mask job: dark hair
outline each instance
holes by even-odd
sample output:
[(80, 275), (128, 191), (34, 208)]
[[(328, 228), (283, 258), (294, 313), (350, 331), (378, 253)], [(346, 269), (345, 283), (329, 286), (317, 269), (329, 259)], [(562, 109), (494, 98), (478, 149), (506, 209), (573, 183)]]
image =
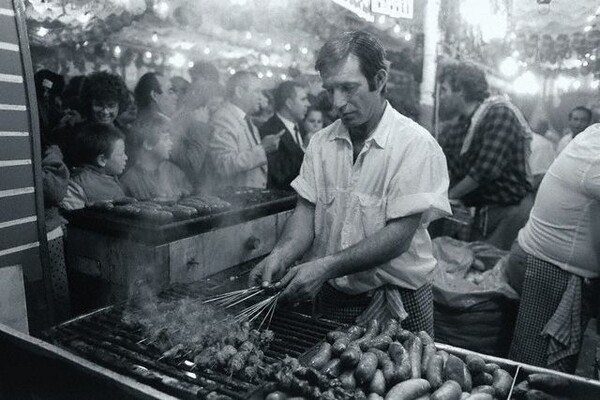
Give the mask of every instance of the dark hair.
[(104, 71), (93, 73), (86, 77), (81, 84), (79, 96), (82, 106), (83, 112), (89, 117), (93, 100), (108, 103), (109, 102), (114, 102), (118, 103), (119, 109), (119, 114), (125, 111), (129, 105), (130, 100), (127, 87), (120, 76)]
[(119, 129), (109, 124), (93, 122), (89, 122), (81, 125), (73, 140), (73, 161), (75, 165), (90, 164), (95, 164), (97, 157), (102, 154), (108, 157), (112, 152), (116, 141), (120, 139), (124, 140), (125, 137)]
[(203, 79), (215, 82), (219, 82), (219, 73), (216, 67), (212, 64), (208, 62), (204, 62), (200, 61), (201, 62), (195, 62), (193, 67), (189, 68), (188, 72), (192, 80)]
[(147, 117), (139, 120), (134, 129), (134, 139), (133, 143), (134, 149), (130, 149), (132, 153), (137, 152), (143, 145), (144, 141), (146, 141), (153, 146), (158, 142), (164, 127), (170, 127), (170, 119), (162, 114), (152, 114)]
[(324, 111), (320, 108), (316, 106), (310, 106), (307, 110), (305, 117), (306, 118), (309, 114), (309, 113), (313, 112), (317, 112), (321, 113), (324, 118), (325, 114)]
[(285, 105), (285, 102), (290, 98), (292, 98), (297, 95), (297, 88), (304, 88), (300, 83), (292, 81), (285, 81), (280, 84), (274, 91), (273, 96), (273, 100), (274, 110), (278, 111), (282, 110)]
[(255, 73), (247, 71), (239, 71), (230, 77), (226, 84), (226, 97), (231, 98), (234, 96), (236, 88), (242, 86), (247, 86), (251, 78), (257, 77)]
[(51, 98), (55, 98), (61, 96), (63, 92), (65, 85), (65, 81), (62, 76), (51, 71), (46, 69), (38, 70), (34, 75), (34, 79), (36, 91), (38, 98), (41, 98), (44, 92), (47, 92)]
[(153, 91), (159, 94), (162, 94), (162, 89), (158, 80), (156, 76), (163, 76), (157, 72), (148, 72), (141, 77), (135, 87), (134, 91), (134, 95), (137, 106), (141, 109), (147, 109), (152, 103), (152, 98), (151, 94)]
[(572, 117), (572, 114), (577, 111), (581, 111), (587, 114), (588, 118), (587, 119), (589, 123), (591, 121), (593, 116), (592, 111), (588, 108), (584, 106), (577, 106), (570, 111), (568, 115), (569, 119), (573, 118)]
[(63, 109), (70, 109), (79, 111), (81, 114), (82, 110), (82, 107), (80, 99), (81, 89), (85, 80), (85, 75), (78, 75), (70, 78), (64, 89), (63, 94)]
[(474, 64), (467, 62), (463, 62), (456, 64), (449, 64), (444, 66), (441, 71), (439, 77), (439, 82), (445, 81), (449, 83), (453, 91), (462, 91), (465, 101), (469, 102), (474, 101), (482, 101), (489, 97), (488, 85), (484, 71), (479, 67)]
[[(326, 42), (319, 52), (315, 65), (315, 69), (321, 74), (344, 61), (351, 54), (357, 57), (359, 61), (360, 70), (367, 80), (369, 86), (369, 90), (373, 91), (376, 87), (375, 77), (380, 70), (388, 71), (389, 67), (389, 62), (386, 58), (386, 53), (385, 49), (378, 39), (373, 35), (364, 31), (356, 31), (352, 32), (347, 32)], [(385, 93), (385, 85), (381, 93)]]

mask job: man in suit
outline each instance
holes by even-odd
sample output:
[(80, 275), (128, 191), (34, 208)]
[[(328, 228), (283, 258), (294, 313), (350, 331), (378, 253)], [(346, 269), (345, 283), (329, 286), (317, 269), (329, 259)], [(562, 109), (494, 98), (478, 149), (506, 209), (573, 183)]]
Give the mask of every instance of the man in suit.
[(281, 136), (283, 132), (261, 138), (258, 130), (251, 120), (250, 115), (258, 110), (261, 93), (259, 80), (255, 74), (246, 71), (242, 71), (233, 75), (226, 84), (226, 100), (219, 110), (215, 112), (212, 121), (214, 132), (209, 148), (213, 165), (215, 181), (212, 189), (227, 186), (265, 188), (267, 183), (267, 154), (277, 151)]
[(291, 81), (285, 81), (278, 86), (274, 94), (274, 103), (275, 113), (261, 128), (261, 136), (265, 137), (284, 130), (278, 150), (268, 155), (268, 187), (291, 191), (290, 183), (297, 177), (304, 157), (304, 144), (300, 129), (300, 124), (304, 117), (310, 104), (307, 95), (307, 91), (301, 84)]

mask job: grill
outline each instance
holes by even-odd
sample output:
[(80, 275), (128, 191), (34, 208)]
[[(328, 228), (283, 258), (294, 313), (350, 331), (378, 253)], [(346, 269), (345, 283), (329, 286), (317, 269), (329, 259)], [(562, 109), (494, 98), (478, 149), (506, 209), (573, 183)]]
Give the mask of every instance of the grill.
[[(55, 327), (44, 333), (45, 339), (86, 359), (152, 387), (166, 394), (184, 399), (247, 399), (257, 395), (263, 383), (251, 382), (213, 371), (199, 370), (189, 361), (179, 358), (163, 357), (163, 353), (151, 345), (146, 344), (143, 331), (134, 329), (124, 321), (124, 314), (139, 311), (139, 308), (131, 303), (125, 303), (101, 309)], [(327, 332), (340, 328), (340, 324), (311, 316), (302, 311), (279, 308), (274, 315), (268, 328), (274, 332), (274, 338), (265, 353), (265, 362), (271, 363), (289, 356), (299, 357), (324, 338)], [(224, 291), (242, 283), (227, 280), (225, 285), (219, 284), (217, 279), (186, 285), (173, 285), (158, 295), (159, 299), (166, 301), (189, 299), (198, 299), (217, 288)]]

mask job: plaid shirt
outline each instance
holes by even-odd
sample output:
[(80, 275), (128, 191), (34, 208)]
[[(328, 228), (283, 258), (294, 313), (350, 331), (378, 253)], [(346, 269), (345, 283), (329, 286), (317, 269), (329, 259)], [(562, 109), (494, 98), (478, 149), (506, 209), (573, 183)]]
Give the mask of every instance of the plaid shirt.
[(467, 152), (461, 156), (460, 152), (471, 121), (471, 117), (462, 116), (455, 122), (450, 124), (440, 136), (439, 142), (446, 156), (450, 178), (450, 188), (468, 175), (479, 183), (479, 187), (462, 199), (467, 206), (504, 205), (514, 205), (519, 203), (526, 194), (533, 189), (527, 177), (526, 164), (526, 146), (530, 144), (523, 138), (522, 127), (514, 113), (503, 104), (491, 106), (475, 131), (472, 143)]

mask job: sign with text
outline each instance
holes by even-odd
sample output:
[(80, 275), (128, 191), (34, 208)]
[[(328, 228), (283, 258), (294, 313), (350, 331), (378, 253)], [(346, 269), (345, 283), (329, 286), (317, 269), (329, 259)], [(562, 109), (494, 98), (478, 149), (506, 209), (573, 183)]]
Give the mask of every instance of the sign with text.
[(414, 11), (414, 0), (371, 0), (371, 11), (374, 13), (384, 14), (393, 18), (401, 18), (412, 19)]

